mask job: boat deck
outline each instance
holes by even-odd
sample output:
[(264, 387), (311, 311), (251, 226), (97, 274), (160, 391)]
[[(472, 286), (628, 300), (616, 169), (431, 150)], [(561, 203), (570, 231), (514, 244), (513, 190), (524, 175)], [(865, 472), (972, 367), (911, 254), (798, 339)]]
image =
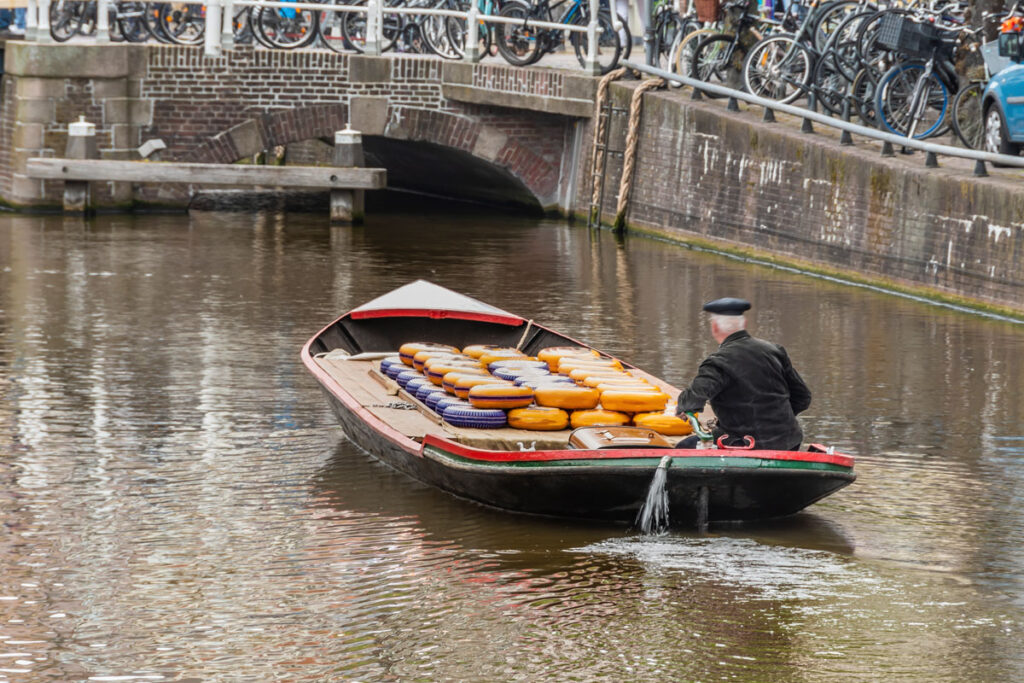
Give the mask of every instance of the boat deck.
[[(407, 437), (419, 442), (429, 434), (475, 448), (491, 450), (540, 450), (563, 449), (567, 447), (571, 429), (556, 431), (537, 431), (508, 428), (496, 429), (472, 429), (455, 427), (445, 422), (424, 404), (379, 371), (379, 360), (349, 358), (334, 352), (315, 359), (318, 365), (333, 378), (358, 402), (374, 415)], [(638, 369), (630, 368), (632, 374), (660, 387), (674, 399), (679, 390)]]

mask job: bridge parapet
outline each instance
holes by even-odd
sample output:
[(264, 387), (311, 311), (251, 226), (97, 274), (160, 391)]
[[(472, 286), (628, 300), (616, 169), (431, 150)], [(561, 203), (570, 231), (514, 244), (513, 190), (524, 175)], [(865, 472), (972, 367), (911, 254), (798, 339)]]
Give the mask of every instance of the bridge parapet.
[[(21, 43), (7, 47), (0, 132), (0, 199), (15, 205), (60, 203), (57, 184), (28, 178), (24, 171), (27, 158), (59, 155), (66, 145), (67, 125), (81, 116), (97, 124), (97, 139), (103, 158), (132, 159), (145, 139), (160, 138), (167, 144), (164, 160), (230, 163), (278, 146), (309, 139), (330, 139), (334, 132), (349, 123), (367, 135), (430, 143), (459, 150), (504, 169), (545, 207), (559, 206), (569, 183), (562, 180), (565, 153), (577, 120), (591, 116), (597, 80), (576, 71), (451, 62), (415, 55), (364, 56), (312, 50), (290, 52), (241, 47), (211, 58), (193, 47), (156, 45), (94, 45)], [(125, 183), (113, 183), (96, 193), (99, 203), (128, 203), (139, 195)]]

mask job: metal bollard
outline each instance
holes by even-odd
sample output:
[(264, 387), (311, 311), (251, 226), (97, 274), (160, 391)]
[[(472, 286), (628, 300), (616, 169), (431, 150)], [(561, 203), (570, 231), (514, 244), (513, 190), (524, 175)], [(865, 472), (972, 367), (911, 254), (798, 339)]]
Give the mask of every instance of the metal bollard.
[[(86, 121), (84, 116), (80, 116), (79, 120), (68, 125), (68, 137), (65, 152), (65, 158), (72, 159), (97, 159), (99, 155), (96, 142), (96, 125)], [(88, 181), (72, 181), (65, 181), (63, 200), (63, 209), (65, 213), (74, 213), (83, 214), (90, 213), (93, 209), (90, 194), (90, 186)]]
[[(336, 224), (357, 225), (363, 223), (365, 208), (365, 194), (363, 190), (343, 189), (332, 189), (330, 195), (330, 222)], [(360, 132), (347, 127), (343, 130), (335, 131), (334, 142), (333, 165), (339, 167), (362, 167), (365, 163)]]
[[(601, 67), (598, 60), (597, 43), (599, 34), (598, 19), (600, 8), (600, 0), (590, 0), (590, 11), (589, 20), (586, 33), (587, 39), (587, 53), (584, 66), (584, 71), (590, 75), (595, 76), (601, 74)], [(612, 22), (617, 22), (617, 17), (612, 17)]]

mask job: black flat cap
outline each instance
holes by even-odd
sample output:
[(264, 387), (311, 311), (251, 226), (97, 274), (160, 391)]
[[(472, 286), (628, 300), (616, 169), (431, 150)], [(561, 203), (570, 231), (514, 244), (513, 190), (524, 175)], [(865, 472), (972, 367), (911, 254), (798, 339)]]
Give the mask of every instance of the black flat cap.
[(749, 310), (751, 306), (750, 302), (742, 299), (729, 297), (717, 299), (703, 304), (703, 310), (712, 313), (723, 315), (742, 315), (744, 311)]

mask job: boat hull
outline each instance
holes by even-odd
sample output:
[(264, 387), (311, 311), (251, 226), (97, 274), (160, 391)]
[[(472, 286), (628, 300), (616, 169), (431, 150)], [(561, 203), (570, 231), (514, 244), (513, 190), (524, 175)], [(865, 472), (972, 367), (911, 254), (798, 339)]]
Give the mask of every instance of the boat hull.
[(650, 452), (621, 452), (621, 457), (610, 458), (605, 451), (600, 458), (590, 459), (578, 452), (572, 460), (491, 462), (474, 461), (459, 444), (433, 441), (416, 450), (404, 447), (377, 431), (330, 391), (326, 391), (334, 412), (347, 436), (378, 460), (411, 477), (465, 499), (499, 509), (526, 514), (630, 523), (634, 521), (645, 499), (661, 455), (673, 456), (665, 480), (672, 526), (691, 526), (701, 519), (706, 492), (706, 521), (711, 522), (739, 522), (770, 519), (790, 515), (852, 483), (856, 476), (846, 468), (799, 461), (784, 463), (743, 454), (717, 455), (719, 451), (663, 450), (653, 457)]

